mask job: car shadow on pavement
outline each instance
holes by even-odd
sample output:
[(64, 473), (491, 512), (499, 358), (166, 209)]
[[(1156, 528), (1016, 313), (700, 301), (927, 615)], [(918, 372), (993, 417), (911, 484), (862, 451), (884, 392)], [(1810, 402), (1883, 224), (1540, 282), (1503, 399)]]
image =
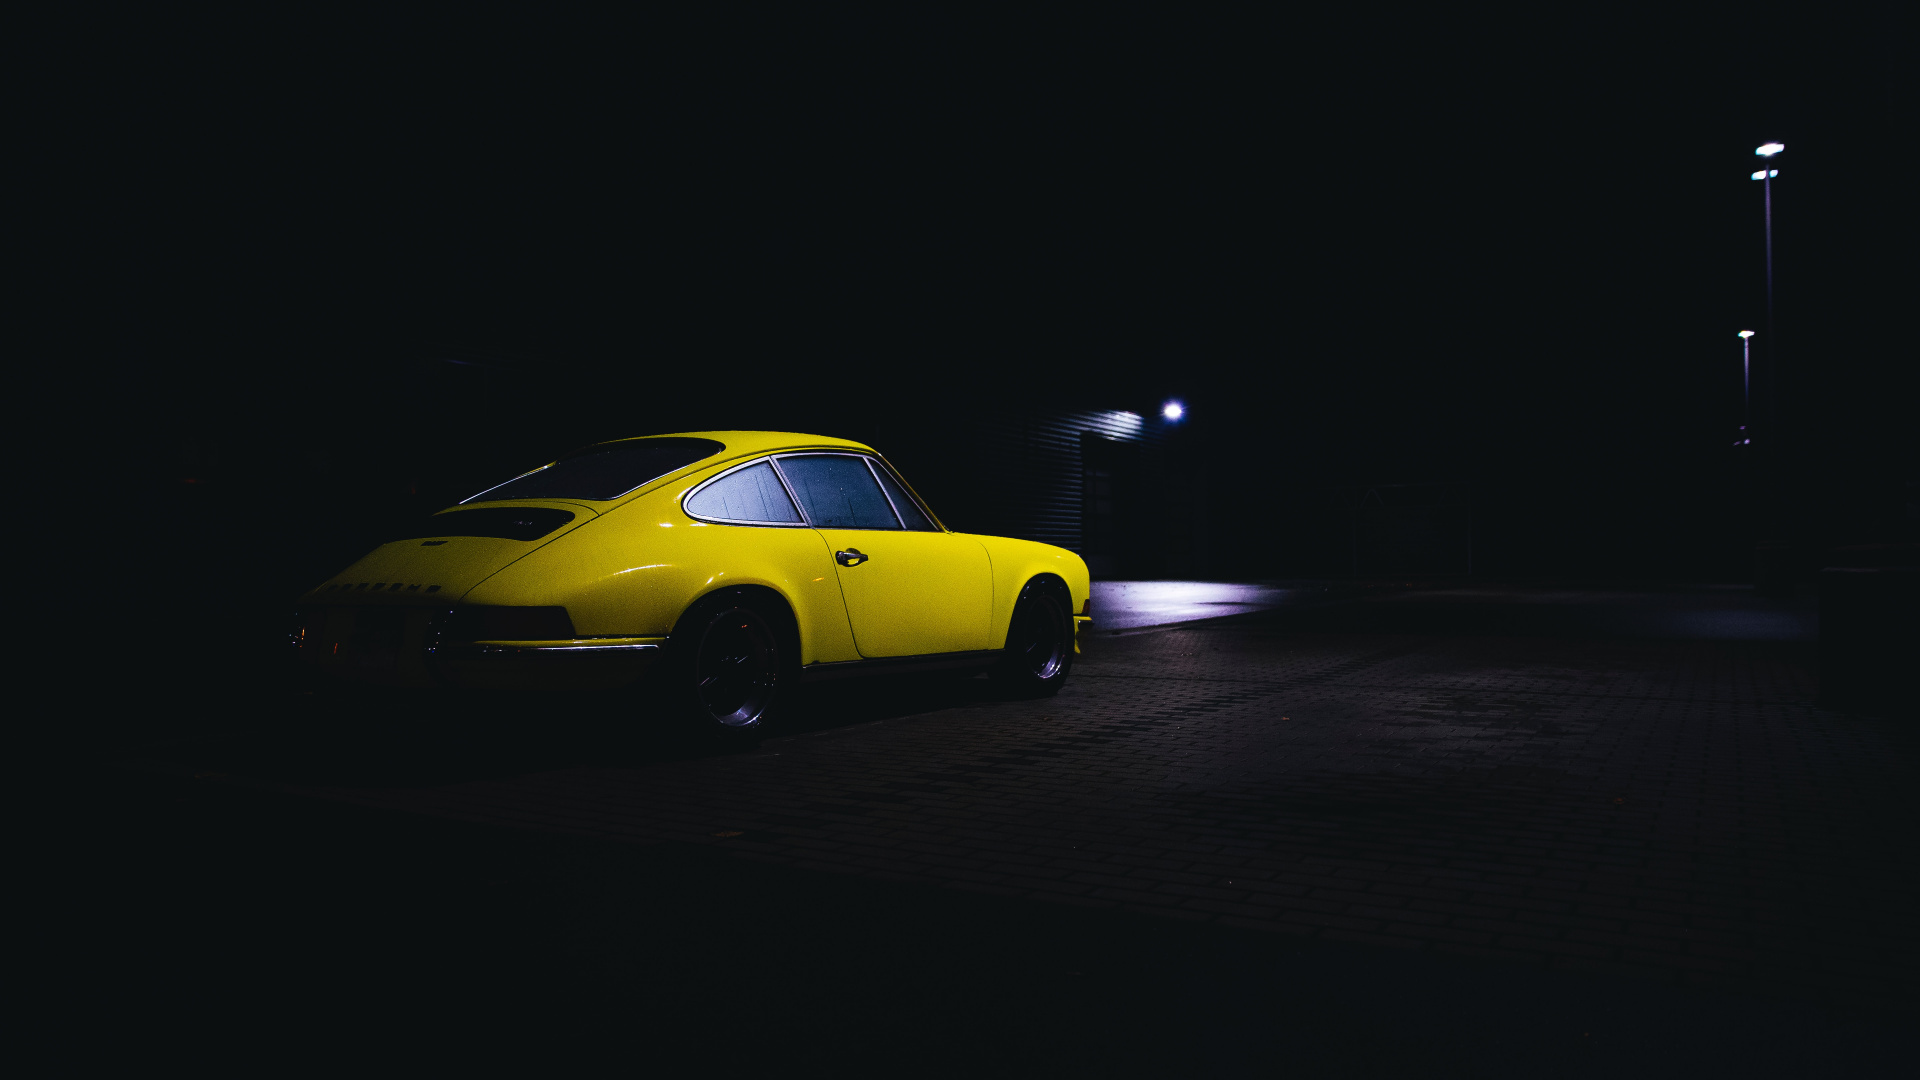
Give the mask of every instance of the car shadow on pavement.
[[(429, 787), (507, 778), (567, 768), (631, 768), (743, 752), (757, 743), (714, 740), (686, 731), (641, 690), (577, 695), (328, 694), (288, 690), (256, 701), (159, 756), (203, 773), (213, 773), (296, 787), (359, 788)], [(946, 676), (879, 679), (799, 687), (762, 734), (763, 740), (809, 734), (976, 704), (995, 699), (996, 688), (985, 679)]]

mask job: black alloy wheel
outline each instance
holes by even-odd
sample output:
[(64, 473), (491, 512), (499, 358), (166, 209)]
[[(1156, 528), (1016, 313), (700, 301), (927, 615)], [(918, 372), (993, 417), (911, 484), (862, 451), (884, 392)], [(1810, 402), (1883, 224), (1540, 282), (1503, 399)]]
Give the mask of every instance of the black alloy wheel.
[(1041, 697), (1057, 693), (1071, 668), (1073, 653), (1073, 619), (1062, 589), (1043, 580), (1027, 583), (1016, 602), (1002, 658), (992, 676), (1010, 691), (1024, 696)]
[(675, 635), (685, 643), (675, 677), (693, 720), (708, 732), (730, 739), (758, 733), (779, 695), (785, 666), (781, 639), (768, 616), (746, 601), (722, 600), (691, 612)]

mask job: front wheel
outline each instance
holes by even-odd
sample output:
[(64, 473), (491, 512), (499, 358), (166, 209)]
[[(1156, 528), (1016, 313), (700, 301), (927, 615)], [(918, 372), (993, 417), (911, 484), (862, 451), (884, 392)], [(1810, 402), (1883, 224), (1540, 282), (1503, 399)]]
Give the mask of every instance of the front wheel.
[(788, 683), (789, 651), (775, 615), (753, 597), (722, 596), (703, 601), (683, 617), (670, 639), (665, 691), (670, 706), (687, 720), (697, 732), (729, 742), (748, 741), (758, 736)]
[(1002, 658), (991, 673), (993, 680), (1014, 697), (1046, 697), (1057, 693), (1068, 675), (1073, 659), (1073, 619), (1064, 589), (1044, 581), (1029, 582), (1016, 601)]

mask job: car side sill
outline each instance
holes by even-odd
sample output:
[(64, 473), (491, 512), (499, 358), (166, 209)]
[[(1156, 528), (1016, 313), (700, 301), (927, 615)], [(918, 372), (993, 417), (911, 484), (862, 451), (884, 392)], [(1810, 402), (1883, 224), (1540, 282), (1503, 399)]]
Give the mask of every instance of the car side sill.
[(974, 651), (879, 658), (806, 665), (801, 671), (802, 681), (808, 683), (863, 676), (968, 669), (985, 670), (1002, 656), (1002, 650), (980, 650)]

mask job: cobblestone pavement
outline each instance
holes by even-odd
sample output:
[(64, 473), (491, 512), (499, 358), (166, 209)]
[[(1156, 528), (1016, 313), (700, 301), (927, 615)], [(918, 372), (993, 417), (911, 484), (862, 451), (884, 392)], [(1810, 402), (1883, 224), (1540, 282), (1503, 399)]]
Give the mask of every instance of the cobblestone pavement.
[(1899, 724), (1815, 709), (1807, 646), (1780, 642), (1619, 640), (1337, 633), (1277, 613), (1152, 634), (1096, 640), (1057, 699), (993, 701), (980, 681), (915, 690), (879, 719), (845, 722), (846, 698), (816, 698), (794, 728), (751, 752), (722, 756), (580, 754), (532, 767), (351, 777), (260, 768), (250, 781), (331, 800), (525, 829), (706, 846), (747, 860), (1325, 939), (1609, 972), (1673, 983), (1880, 1003), (1912, 1002), (1917, 964), (1914, 747)]

